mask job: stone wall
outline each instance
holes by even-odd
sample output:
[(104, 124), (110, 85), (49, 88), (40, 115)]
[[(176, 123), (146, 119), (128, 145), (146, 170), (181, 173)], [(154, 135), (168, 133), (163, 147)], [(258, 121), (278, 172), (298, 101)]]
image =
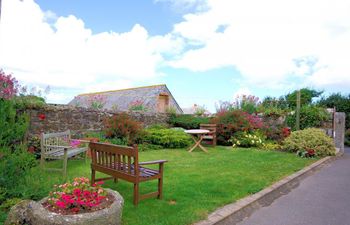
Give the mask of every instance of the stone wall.
[[(37, 135), (43, 132), (46, 133), (64, 131), (70, 129), (72, 134), (79, 135), (91, 131), (98, 131), (102, 129), (104, 119), (118, 113), (119, 112), (106, 111), (102, 111), (64, 105), (48, 105), (42, 108), (35, 108), (26, 110), (30, 117), (29, 136)], [(148, 126), (152, 124), (162, 123), (166, 123), (169, 119), (167, 114), (147, 112), (128, 112), (129, 115), (136, 120), (143, 123), (144, 126)]]

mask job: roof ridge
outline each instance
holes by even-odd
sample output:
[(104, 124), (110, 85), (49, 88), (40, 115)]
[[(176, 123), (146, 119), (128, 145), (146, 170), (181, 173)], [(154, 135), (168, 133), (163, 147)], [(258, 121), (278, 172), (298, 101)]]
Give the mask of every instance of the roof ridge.
[(162, 86), (166, 86), (166, 84), (160, 84), (156, 85), (143, 86), (139, 87), (129, 88), (114, 90), (104, 91), (99, 92), (95, 92), (79, 94), (78, 96), (86, 96), (90, 95), (103, 94), (112, 92), (116, 92), (130, 90), (140, 89), (145, 88), (149, 88)]

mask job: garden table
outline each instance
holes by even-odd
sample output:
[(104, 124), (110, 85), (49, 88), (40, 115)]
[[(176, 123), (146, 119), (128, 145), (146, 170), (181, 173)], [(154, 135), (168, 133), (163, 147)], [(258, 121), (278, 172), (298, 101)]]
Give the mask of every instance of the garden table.
[(208, 134), (210, 132), (209, 130), (199, 129), (192, 129), (190, 130), (185, 130), (186, 133), (191, 135), (191, 136), (195, 143), (193, 146), (192, 145), (188, 151), (188, 152), (192, 152), (196, 147), (198, 147), (204, 151), (204, 152), (208, 153), (207, 149), (201, 145), (201, 141), (202, 141), (204, 135)]

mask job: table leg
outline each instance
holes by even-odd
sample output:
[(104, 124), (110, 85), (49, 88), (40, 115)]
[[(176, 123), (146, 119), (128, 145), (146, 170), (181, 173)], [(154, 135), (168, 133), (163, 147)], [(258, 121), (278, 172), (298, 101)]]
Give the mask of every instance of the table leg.
[(200, 137), (197, 139), (196, 140), (194, 136), (191, 136), (192, 138), (195, 142), (195, 145), (194, 143), (193, 147), (190, 148), (188, 152), (191, 152), (197, 147), (201, 148), (204, 152), (208, 153), (208, 151), (200, 144), (203, 138), (203, 137), (201, 134)]

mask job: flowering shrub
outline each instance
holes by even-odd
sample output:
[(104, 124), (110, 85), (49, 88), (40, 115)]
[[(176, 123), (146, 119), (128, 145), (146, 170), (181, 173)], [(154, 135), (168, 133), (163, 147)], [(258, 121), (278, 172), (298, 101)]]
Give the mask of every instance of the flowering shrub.
[(131, 102), (128, 108), (130, 109), (128, 110), (135, 111), (147, 111), (147, 109), (144, 105), (144, 102), (140, 100), (136, 100), (136, 101)]
[(106, 197), (108, 193), (100, 186), (104, 182), (99, 182), (91, 186), (88, 178), (82, 177), (80, 178), (75, 178), (73, 182), (54, 186), (54, 190), (49, 194), (48, 203), (51, 208), (59, 211), (62, 210), (67, 211), (74, 214), (80, 212), (91, 211), (95, 207), (99, 206)]
[[(106, 103), (106, 96), (102, 95), (98, 95), (98, 94), (96, 95), (90, 95), (87, 100), (88, 104), (89, 107), (95, 109), (102, 109)], [(78, 104), (78, 99), (77, 102)]]
[(0, 68), (0, 99), (6, 99), (6, 100), (10, 99), (15, 96), (18, 91), (18, 81), (11, 75), (6, 75)]
[(211, 120), (211, 123), (216, 123), (218, 128), (217, 133), (218, 142), (222, 144), (229, 144), (229, 141), (236, 131), (253, 131), (257, 129), (260, 129), (264, 127), (263, 121), (258, 116), (252, 115), (248, 113), (241, 110), (232, 110), (230, 111), (225, 111), (217, 114), (217, 116)]
[(142, 127), (140, 123), (132, 119), (128, 114), (124, 113), (120, 113), (113, 116), (109, 118), (105, 119), (104, 123), (105, 127), (104, 130), (107, 138), (111, 138), (126, 139), (126, 141), (130, 144), (134, 142), (138, 139), (142, 132)]
[(263, 146), (266, 138), (261, 132), (257, 131), (252, 132), (250, 133), (246, 131), (238, 131), (240, 132), (236, 132), (230, 140), (231, 141), (233, 145), (231, 146), (236, 147), (259, 147)]

